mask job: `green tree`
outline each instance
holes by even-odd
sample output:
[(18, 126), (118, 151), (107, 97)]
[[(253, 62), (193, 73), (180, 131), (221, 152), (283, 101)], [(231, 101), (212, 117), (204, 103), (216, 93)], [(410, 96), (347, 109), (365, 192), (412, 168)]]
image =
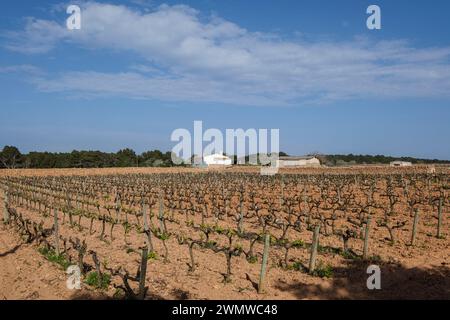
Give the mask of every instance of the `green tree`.
[(20, 164), (22, 159), (22, 155), (17, 147), (13, 146), (5, 146), (1, 152), (0, 153), (0, 161), (3, 167), (11, 169), (17, 168)]
[(134, 150), (133, 150), (129, 148), (128, 148), (118, 151), (116, 155), (118, 161), (117, 165), (120, 167), (133, 167), (138, 165), (138, 160), (139, 160)]

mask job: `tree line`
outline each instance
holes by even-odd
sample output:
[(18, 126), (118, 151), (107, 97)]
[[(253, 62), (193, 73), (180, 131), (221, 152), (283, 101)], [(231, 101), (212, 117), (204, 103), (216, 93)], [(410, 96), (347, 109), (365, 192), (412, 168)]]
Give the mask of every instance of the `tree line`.
[[(172, 162), (171, 151), (163, 152), (159, 150), (148, 151), (138, 154), (133, 150), (129, 148), (122, 149), (115, 153), (110, 153), (99, 151), (77, 151), (57, 153), (53, 152), (30, 152), (26, 154), (22, 154), (18, 148), (14, 146), (5, 146), (0, 152), (0, 168), (94, 168), (117, 167), (166, 167), (177, 166)], [(439, 163), (450, 164), (450, 160), (426, 159), (420, 159), (409, 157), (395, 157), (380, 155), (329, 155), (313, 154), (320, 159), (322, 164), (329, 166), (334, 166), (358, 164), (388, 164), (392, 161), (398, 160), (411, 162), (415, 164), (430, 164)], [(237, 157), (232, 155), (233, 163), (237, 163)], [(280, 152), (279, 156), (287, 156), (286, 152)], [(248, 155), (246, 159), (248, 162)]]
[(320, 159), (322, 164), (330, 166), (350, 165), (357, 164), (388, 164), (393, 161), (403, 161), (410, 162), (414, 164), (450, 164), (450, 160), (428, 159), (423, 159), (411, 157), (396, 157), (380, 155), (356, 155), (352, 154), (344, 155), (337, 154), (335, 155), (316, 155), (316, 157)]
[(164, 153), (159, 150), (148, 151), (138, 154), (133, 150), (129, 148), (122, 149), (115, 153), (109, 153), (98, 151), (77, 151), (57, 153), (51, 152), (30, 152), (27, 154), (22, 154), (18, 148), (14, 146), (5, 146), (0, 153), (0, 168), (94, 168), (117, 167), (167, 167), (174, 166), (171, 157), (171, 152)]

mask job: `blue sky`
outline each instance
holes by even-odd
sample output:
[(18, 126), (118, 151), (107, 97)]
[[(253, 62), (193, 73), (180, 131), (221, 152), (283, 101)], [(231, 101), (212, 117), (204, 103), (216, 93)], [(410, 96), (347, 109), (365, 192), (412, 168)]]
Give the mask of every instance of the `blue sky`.
[[(372, 154), (450, 159), (450, 31), (450, 2), (446, 1), (344, 1), (240, 1), (234, 0), (162, 1), (41, 1), (2, 1), (0, 25), (0, 145), (14, 144), (24, 152), (35, 150), (64, 151), (83, 149), (110, 151), (130, 147), (139, 152), (156, 148), (169, 151), (175, 144), (169, 140), (171, 132), (178, 128), (192, 129), (194, 120), (202, 120), (204, 128), (279, 128), (281, 149), (291, 154), (305, 154), (310, 152)], [(69, 3), (79, 4), (82, 9), (82, 30), (68, 31), (65, 27), (65, 9)], [(382, 30), (366, 29), (366, 7), (371, 4), (380, 5), (382, 17)]]

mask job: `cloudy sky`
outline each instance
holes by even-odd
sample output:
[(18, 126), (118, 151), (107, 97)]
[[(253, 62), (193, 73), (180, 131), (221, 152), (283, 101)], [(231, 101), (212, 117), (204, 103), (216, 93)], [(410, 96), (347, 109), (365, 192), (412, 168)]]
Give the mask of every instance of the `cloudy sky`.
[[(404, 155), (433, 158), (450, 159), (450, 36), (449, 1), (437, 1), (376, 1), (382, 12), (382, 30), (368, 30), (366, 25), (368, 1), (281, 1), (203, 0), (179, 2), (138, 0), (124, 1), (48, 1), (4, 0), (2, 4), (0, 24), (0, 145), (14, 144), (24, 152), (34, 150), (67, 151), (74, 149), (98, 149), (111, 152), (127, 146), (139, 151), (157, 148), (170, 151), (174, 143), (170, 141), (170, 133), (177, 128), (192, 129), (194, 120), (203, 120), (204, 128), (280, 128), (281, 149), (291, 154), (303, 154), (311, 152)], [(82, 30), (67, 30), (65, 22), (68, 16), (66, 9), (69, 4), (78, 4), (81, 8)]]

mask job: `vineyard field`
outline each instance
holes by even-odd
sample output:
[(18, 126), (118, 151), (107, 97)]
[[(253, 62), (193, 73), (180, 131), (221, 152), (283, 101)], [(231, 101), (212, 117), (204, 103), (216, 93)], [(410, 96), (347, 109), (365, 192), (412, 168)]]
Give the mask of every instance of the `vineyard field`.
[[(261, 176), (256, 168), (242, 167), (220, 170), (165, 168), (154, 169), (136, 168), (106, 169), (18, 170), (0, 170), (0, 199), (2, 215), (2, 236), (13, 234), (36, 255), (51, 263), (61, 281), (55, 286), (56, 298), (66, 299), (71, 297), (72, 291), (64, 287), (67, 267), (74, 264), (80, 268), (83, 288), (95, 297), (125, 299), (358, 299), (433, 298), (448, 299), (450, 295), (450, 242), (449, 211), (450, 169), (443, 166), (430, 173), (426, 167), (396, 168), (382, 167), (287, 169), (274, 176)], [(368, 265), (378, 265), (381, 270), (381, 290), (369, 290), (366, 285)], [(6, 296), (15, 285), (11, 284), (0, 295)], [(6, 258), (0, 251), (0, 266)]]

